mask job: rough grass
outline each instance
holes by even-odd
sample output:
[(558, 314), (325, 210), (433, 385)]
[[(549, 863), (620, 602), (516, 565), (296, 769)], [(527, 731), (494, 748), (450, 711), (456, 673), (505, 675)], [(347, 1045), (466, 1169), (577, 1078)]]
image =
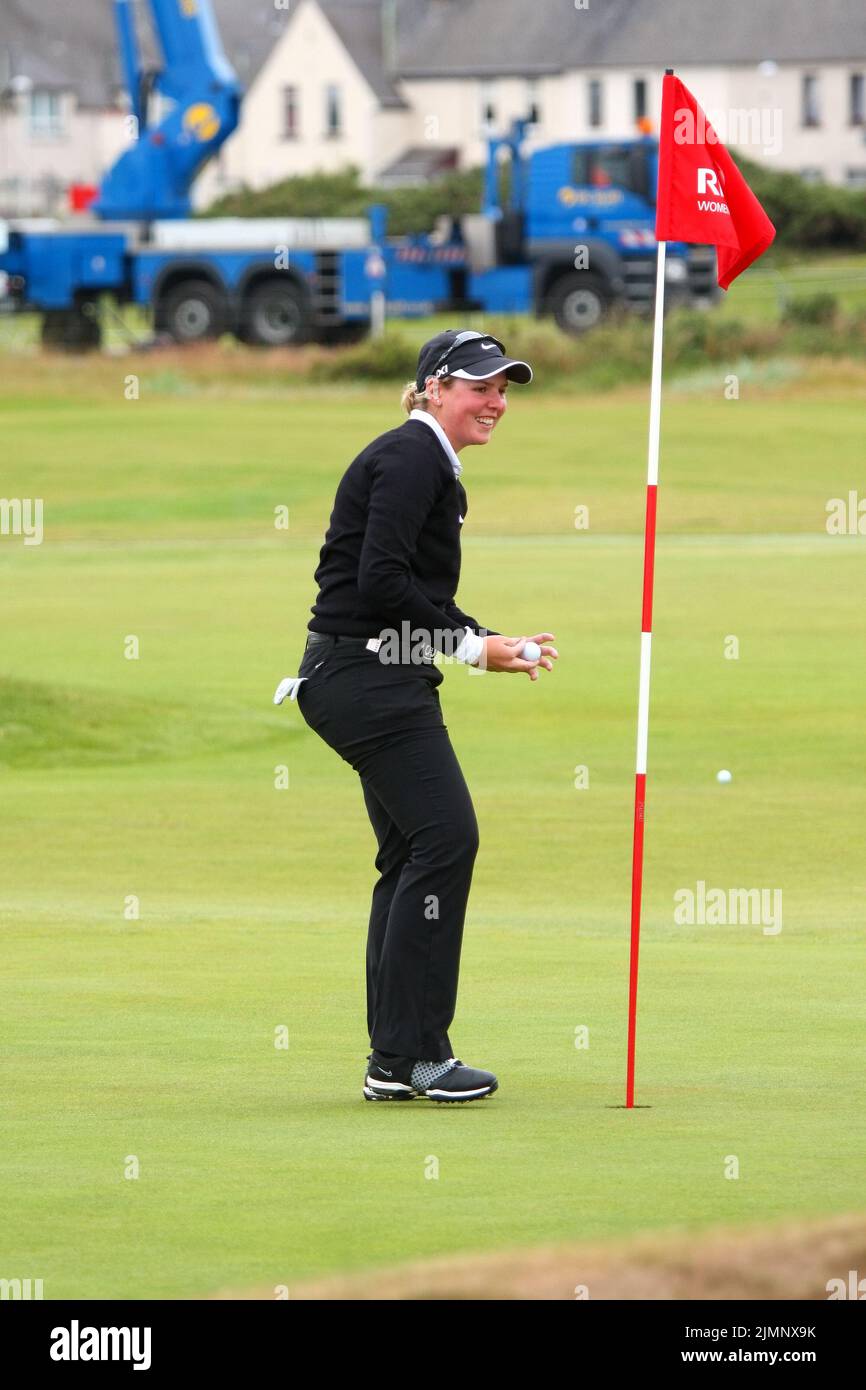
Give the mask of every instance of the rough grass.
[(98, 687), (90, 689), (0, 677), (0, 767), (34, 769), (133, 765), (176, 758), (195, 758), (219, 751), (280, 744), (285, 725), (275, 716), (241, 707), (234, 712), (196, 709), (190, 690), (190, 704), (107, 693)]
[[(827, 1300), (829, 1280), (842, 1279), (848, 1293), (848, 1271), (866, 1268), (866, 1219), (858, 1213), (821, 1223), (786, 1223), (749, 1230), (720, 1229), (691, 1236), (676, 1233), (597, 1245), (553, 1245), (543, 1248), (417, 1262), (357, 1276), (302, 1282), (288, 1290), (293, 1301), (540, 1300), (691, 1301), (714, 1300)], [(211, 1298), (274, 1300), (276, 1290), (264, 1286), (258, 1289), (224, 1289)]]

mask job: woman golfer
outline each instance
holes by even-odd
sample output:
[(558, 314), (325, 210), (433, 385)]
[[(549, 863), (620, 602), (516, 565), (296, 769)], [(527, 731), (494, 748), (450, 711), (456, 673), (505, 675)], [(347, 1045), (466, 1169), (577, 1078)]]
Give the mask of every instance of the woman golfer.
[[(486, 445), (506, 409), (507, 382), (530, 383), (530, 365), (507, 357), (502, 343), (487, 333), (448, 330), (425, 343), (419, 354), (416, 379), (404, 389), (402, 404), (410, 419), (377, 437), (353, 460), (340, 481), (315, 576), (318, 594), (294, 691), (305, 722), (359, 774), (378, 849), (366, 952), (367, 1016), (371, 1047), (363, 1090), (367, 1100), (405, 1100), (423, 1095), (435, 1101), (462, 1102), (485, 1098), (498, 1088), (496, 1076), (455, 1059), (448, 1034), (455, 1010), (464, 919), (479, 839), (473, 803), (442, 718), (438, 689), (444, 673), (432, 660), (437, 651), (489, 671), (523, 673), (537, 681), (539, 664), (551, 671), (556, 648), (543, 645), (536, 661), (520, 659), (526, 637), (506, 637), (462, 612), (455, 602), (461, 564), (460, 531), (468, 509), (458, 454), (468, 445)], [(530, 639), (540, 645), (554, 638), (545, 631)]]

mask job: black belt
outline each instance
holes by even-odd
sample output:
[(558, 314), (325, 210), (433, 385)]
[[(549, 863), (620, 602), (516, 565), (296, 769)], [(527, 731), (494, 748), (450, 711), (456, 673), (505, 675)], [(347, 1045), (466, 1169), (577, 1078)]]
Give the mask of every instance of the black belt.
[(308, 631), (307, 645), (326, 643), (334, 644), (337, 642), (358, 642), (365, 644), (372, 639), (367, 638), (341, 635), (327, 634), (312, 631)]
[[(347, 643), (357, 644), (378, 653), (382, 638), (376, 637), (367, 638), (345, 635), (326, 634), (308, 630), (307, 645)], [(421, 658), (420, 664), (433, 665), (433, 648), (429, 647), (430, 656)]]

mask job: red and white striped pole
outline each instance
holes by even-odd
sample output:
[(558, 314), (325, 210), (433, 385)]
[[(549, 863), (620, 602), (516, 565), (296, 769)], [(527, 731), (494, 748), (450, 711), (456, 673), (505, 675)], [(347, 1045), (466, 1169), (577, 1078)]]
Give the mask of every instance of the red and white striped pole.
[(635, 1040), (643, 862), (652, 626), (652, 607), (655, 549), (660, 419), (666, 241), (659, 241), (658, 247), (651, 385), (641, 634), (632, 873), (628, 1045), (626, 1109), (634, 1106)]

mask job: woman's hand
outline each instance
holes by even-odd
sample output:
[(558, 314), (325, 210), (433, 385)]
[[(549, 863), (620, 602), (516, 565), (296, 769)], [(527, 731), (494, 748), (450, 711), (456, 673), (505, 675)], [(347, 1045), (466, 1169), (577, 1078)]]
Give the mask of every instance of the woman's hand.
[[(553, 660), (558, 659), (558, 653), (555, 647), (542, 644), (554, 640), (554, 633), (541, 633), (531, 637), (524, 636), (515, 638), (498, 635), (487, 636), (484, 640), (484, 650), (477, 664), (479, 668), (493, 671), (526, 672), (532, 681), (538, 680), (538, 667), (542, 666), (549, 670), (553, 670)], [(517, 655), (527, 641), (535, 641), (541, 648), (541, 658), (536, 662), (529, 662)]]

